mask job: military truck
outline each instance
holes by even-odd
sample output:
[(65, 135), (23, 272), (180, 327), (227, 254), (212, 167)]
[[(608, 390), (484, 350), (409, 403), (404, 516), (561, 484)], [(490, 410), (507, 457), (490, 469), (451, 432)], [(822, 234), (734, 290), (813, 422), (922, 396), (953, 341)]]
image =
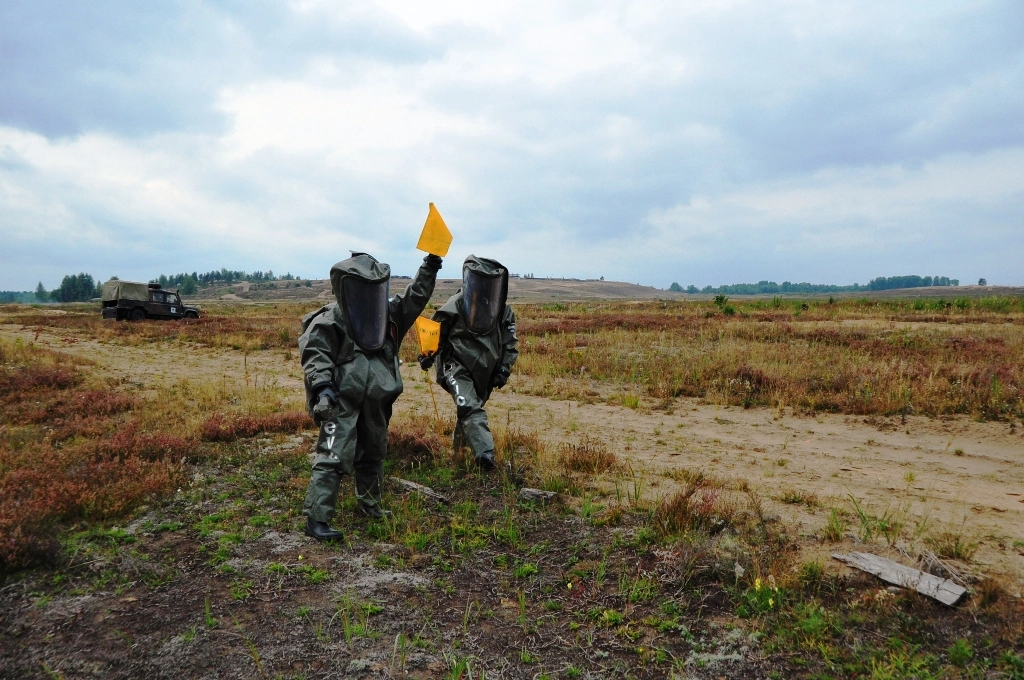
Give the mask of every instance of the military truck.
[(146, 319), (199, 319), (199, 308), (183, 305), (177, 291), (164, 290), (157, 282), (148, 284), (115, 280), (110, 280), (103, 285), (101, 294), (102, 310), (102, 318), (107, 319), (138, 321)]

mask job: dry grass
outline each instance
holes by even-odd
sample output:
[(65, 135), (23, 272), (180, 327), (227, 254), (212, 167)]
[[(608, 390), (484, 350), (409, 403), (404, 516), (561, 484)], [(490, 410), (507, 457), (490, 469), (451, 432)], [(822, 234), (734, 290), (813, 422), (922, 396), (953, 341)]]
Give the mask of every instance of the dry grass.
[(972, 537), (965, 534), (962, 528), (958, 530), (949, 530), (937, 532), (926, 537), (925, 541), (939, 557), (950, 558), (968, 562), (972, 560), (979, 546), (979, 542)]
[(584, 436), (578, 443), (570, 442), (563, 443), (559, 448), (557, 461), (560, 468), (567, 473), (580, 473), (594, 475), (618, 468), (618, 462), (615, 454), (609, 451), (603, 442)]
[(690, 476), (683, 487), (673, 495), (662, 501), (654, 511), (653, 520), (655, 528), (664, 536), (673, 536), (688, 532), (716, 533), (732, 524), (736, 513), (736, 507), (724, 497), (720, 488), (706, 484), (702, 474), (697, 473)]
[[(1024, 418), (1024, 300), (1013, 297), (952, 300), (842, 300), (829, 305), (821, 301), (732, 301), (738, 313), (726, 316), (710, 302), (591, 303), (518, 306), (521, 357), (515, 371), (534, 379), (527, 389), (544, 395), (594, 401), (591, 380), (614, 387), (612, 400), (636, 408), (650, 399), (663, 405), (680, 396), (700, 397), (714, 403), (774, 407), (789, 406), (806, 412), (829, 411), (856, 414), (969, 414), (990, 418)], [(31, 327), (67, 329), (79, 336), (126, 344), (178, 341), (245, 352), (273, 348), (295, 350), (301, 316), (320, 302), (247, 305), (211, 305), (199, 321), (123, 323), (103, 321), (90, 305), (65, 306), (66, 315), (17, 305), (0, 309), (13, 322)], [(415, 340), (403, 342), (402, 359), (412, 361), (416, 354)]]
[(589, 391), (580, 377), (644, 392), (658, 401), (680, 396), (701, 397), (711, 402), (748, 406), (790, 406), (806, 411), (831, 411), (855, 414), (968, 413), (990, 418), (1019, 417), (1024, 411), (1024, 301), (1009, 299), (968, 301), (964, 308), (916, 309), (912, 301), (875, 302), (849, 301), (828, 305), (811, 302), (807, 311), (786, 305), (776, 309), (764, 303), (737, 304), (739, 314), (724, 317), (713, 305), (700, 303), (582, 304), (559, 307), (531, 305), (518, 307), (522, 354), (516, 370), (537, 379), (531, 389), (543, 394), (587, 400)]
[(302, 304), (218, 305), (204, 311), (199, 320), (120, 322), (101, 319), (96, 305), (69, 305), (61, 306), (65, 314), (53, 315), (48, 309), (14, 306), (2, 307), (12, 322), (31, 327), (59, 328), (73, 331), (76, 338), (92, 338), (128, 345), (138, 345), (156, 342), (174, 341), (187, 342), (209, 347), (226, 348), (245, 351), (279, 348), (295, 349), (300, 332), (300, 319), (307, 312), (320, 307), (317, 303)]
[(423, 415), (414, 415), (394, 420), (390, 424), (388, 435), (388, 457), (399, 466), (414, 464), (438, 464), (451, 456), (451, 437), (454, 426), (454, 420), (450, 418), (438, 423), (433, 416)]

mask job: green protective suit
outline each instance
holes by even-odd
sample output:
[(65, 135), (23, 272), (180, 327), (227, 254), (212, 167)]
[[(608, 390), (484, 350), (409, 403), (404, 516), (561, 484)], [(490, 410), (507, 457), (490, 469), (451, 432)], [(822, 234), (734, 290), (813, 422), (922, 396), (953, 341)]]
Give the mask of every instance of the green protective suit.
[[(401, 342), (431, 297), (440, 263), (440, 258), (427, 257), (405, 292), (388, 299), (383, 291), (379, 303), (387, 306), (383, 344), (374, 351), (365, 350), (357, 341), (361, 329), (353, 321), (343, 293), (344, 280), (386, 282), (390, 276), (390, 267), (365, 254), (354, 252), (352, 257), (334, 265), (331, 270), (332, 289), (337, 300), (304, 317), (299, 346), (309, 412), (321, 429), (304, 505), (304, 514), (318, 522), (330, 522), (334, 515), (342, 474), (354, 474), (357, 498), (365, 505), (376, 505), (380, 499), (383, 461), (386, 455), (388, 428), (394, 402), (403, 390), (398, 354)], [(326, 386), (333, 389), (337, 396), (337, 405), (332, 407), (325, 402), (315, 403), (317, 393)]]
[[(470, 255), (463, 265), (464, 286), (433, 314), (433, 319), (441, 324), (438, 358), (435, 362), (437, 381), (452, 397), (457, 409), (457, 420), (454, 445), (457, 450), (464, 442), (470, 446), (475, 457), (494, 451), (494, 442), (484, 407), (498, 378), (503, 385), (518, 357), (515, 313), (506, 303), (508, 272), (499, 262)], [(467, 276), (476, 274), (492, 277), (501, 277), (501, 294), (493, 314), (495, 318), (487, 329), (473, 329), (467, 318), (467, 304), (464, 298)]]

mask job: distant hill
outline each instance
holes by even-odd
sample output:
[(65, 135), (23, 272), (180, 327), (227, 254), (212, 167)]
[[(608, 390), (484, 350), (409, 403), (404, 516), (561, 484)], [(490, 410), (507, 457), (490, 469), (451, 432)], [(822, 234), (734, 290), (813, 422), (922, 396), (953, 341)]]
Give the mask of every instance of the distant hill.
[[(509, 299), (513, 301), (538, 302), (553, 300), (602, 300), (625, 299), (637, 300), (670, 299), (686, 297), (661, 289), (629, 283), (592, 280), (538, 278), (509, 278)], [(205, 300), (299, 301), (320, 299), (326, 301), (333, 299), (328, 279), (305, 282), (282, 281), (257, 283), (241, 282), (230, 285), (214, 285), (199, 288), (189, 299), (200, 301)], [(438, 279), (431, 302), (438, 305), (456, 292), (462, 285), (461, 279)], [(392, 294), (399, 292), (411, 281), (408, 277), (392, 277), (391, 288)]]
[(677, 283), (673, 283), (668, 290), (675, 292), (684, 292), (692, 294), (760, 295), (795, 294), (857, 293), (864, 291), (877, 291), (929, 287), (940, 287), (959, 286), (959, 280), (941, 276), (929, 276), (908, 275), (904, 276), (880, 277), (871, 280), (865, 286), (857, 283), (849, 285), (813, 284), (805, 282), (795, 283), (785, 281), (781, 284), (771, 281), (763, 280), (755, 284), (751, 283), (734, 284), (715, 287), (709, 285), (701, 289), (691, 285), (684, 289)]
[[(714, 294), (700, 292), (696, 294), (681, 293), (629, 283), (608, 281), (540, 278), (511, 278), (509, 284), (509, 299), (518, 302), (592, 301), (609, 300), (695, 300), (710, 299)], [(328, 279), (301, 282), (285, 281), (255, 283), (243, 282), (232, 285), (216, 285), (199, 288), (196, 295), (186, 297), (194, 301), (214, 300), (237, 301), (322, 301), (326, 303), (333, 299)], [(1024, 287), (968, 286), (933, 286), (873, 291), (862, 287), (856, 290), (814, 293), (776, 293), (783, 297), (808, 297), (833, 295), (838, 298), (861, 297), (943, 297), (948, 298), (1002, 295), (1009, 296), (1024, 296)], [(431, 302), (436, 305), (441, 304), (461, 287), (461, 279), (438, 279)], [(411, 279), (396, 276), (391, 281), (391, 294), (401, 292)], [(754, 297), (758, 295), (728, 293), (736, 297)]]

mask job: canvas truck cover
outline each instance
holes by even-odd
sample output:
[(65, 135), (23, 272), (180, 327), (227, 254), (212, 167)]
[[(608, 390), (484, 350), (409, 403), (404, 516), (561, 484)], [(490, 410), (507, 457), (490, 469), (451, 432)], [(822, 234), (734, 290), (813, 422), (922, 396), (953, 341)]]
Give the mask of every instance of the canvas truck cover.
[(103, 284), (101, 294), (102, 301), (130, 300), (135, 301), (148, 301), (148, 284), (115, 280), (110, 280)]

